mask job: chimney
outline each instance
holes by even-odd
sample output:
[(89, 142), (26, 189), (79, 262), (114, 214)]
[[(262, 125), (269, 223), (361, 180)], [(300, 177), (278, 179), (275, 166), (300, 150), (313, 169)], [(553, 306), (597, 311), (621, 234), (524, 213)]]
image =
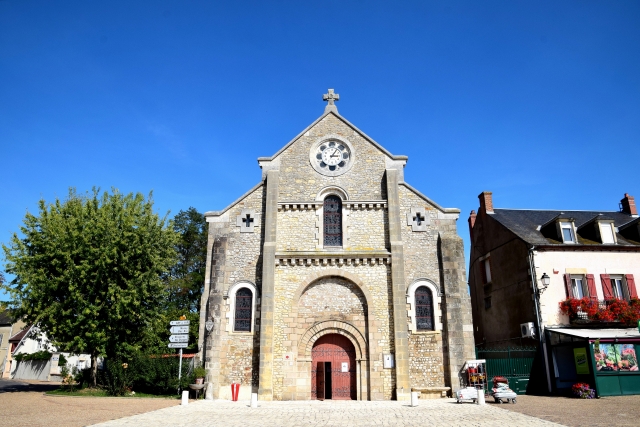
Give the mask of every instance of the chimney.
[(634, 216), (638, 216), (637, 208), (635, 202), (634, 197), (629, 195), (628, 193), (625, 193), (623, 198), (620, 202), (621, 211), (626, 214)]
[(477, 214), (476, 216), (476, 214), (475, 210), (472, 210), (468, 219), (469, 229), (470, 237), (473, 242), (473, 228), (475, 224)]
[(478, 197), (480, 201), (480, 212), (484, 211), (485, 213), (492, 214), (494, 213), (493, 207), (492, 196), (492, 192), (483, 191)]

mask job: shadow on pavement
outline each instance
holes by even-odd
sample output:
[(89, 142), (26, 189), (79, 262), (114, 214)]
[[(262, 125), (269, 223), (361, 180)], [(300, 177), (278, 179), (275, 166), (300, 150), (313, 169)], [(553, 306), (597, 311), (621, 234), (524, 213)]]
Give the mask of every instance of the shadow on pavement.
[(0, 393), (15, 392), (48, 392), (59, 388), (61, 384), (54, 383), (34, 382), (34, 383), (5, 379), (0, 379)]

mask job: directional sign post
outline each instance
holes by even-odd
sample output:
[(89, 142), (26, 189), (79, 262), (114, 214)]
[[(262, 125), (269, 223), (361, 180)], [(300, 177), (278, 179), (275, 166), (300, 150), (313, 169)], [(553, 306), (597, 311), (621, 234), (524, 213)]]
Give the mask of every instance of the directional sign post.
[(177, 320), (175, 321), (170, 321), (170, 330), (171, 334), (169, 338), (170, 343), (168, 344), (168, 348), (179, 348), (179, 366), (178, 379), (180, 383), (181, 376), (182, 360), (183, 350), (181, 349), (188, 347), (189, 334), (188, 336), (190, 321), (188, 320)]
[(189, 326), (172, 326), (170, 329), (171, 334), (188, 334), (189, 332)]
[(170, 335), (169, 340), (171, 343), (184, 342), (188, 342), (189, 338), (188, 334), (183, 334), (179, 335)]
[(170, 321), (170, 326), (186, 326), (190, 325), (190, 320), (179, 320), (175, 321)]
[(176, 343), (172, 343), (168, 344), (168, 348), (180, 348), (180, 349), (189, 347), (188, 346), (188, 342), (180, 342)]

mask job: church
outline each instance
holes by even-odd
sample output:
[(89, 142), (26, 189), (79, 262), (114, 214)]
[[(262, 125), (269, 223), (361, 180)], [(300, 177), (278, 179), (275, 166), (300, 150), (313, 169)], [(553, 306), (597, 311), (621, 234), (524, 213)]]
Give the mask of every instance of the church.
[(200, 313), (199, 356), (208, 372), (207, 381), (213, 386), (213, 398), (230, 399), (232, 383), (240, 383), (240, 399), (248, 399), (253, 391), (262, 400), (409, 400), (411, 389), (420, 389), (425, 397), (441, 397), (459, 387), (458, 373), (465, 360), (475, 358), (470, 300), (467, 289), (463, 243), (456, 230), (460, 209), (442, 207), (403, 180), (408, 156), (394, 155), (339, 114), (336, 103), (340, 97), (331, 89), (322, 97), (327, 103), (324, 113), (272, 156), (257, 158), (263, 175), (259, 183), (224, 209), (206, 212), (208, 239), (206, 275)]

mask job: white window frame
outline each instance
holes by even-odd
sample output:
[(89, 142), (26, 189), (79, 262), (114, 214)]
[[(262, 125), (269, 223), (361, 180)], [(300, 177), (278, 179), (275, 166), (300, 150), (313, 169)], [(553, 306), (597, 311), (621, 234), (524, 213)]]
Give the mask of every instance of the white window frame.
[[(607, 222), (599, 222), (598, 227), (599, 225), (599, 230), (602, 244), (616, 244), (616, 240), (615, 231), (613, 227), (613, 223)], [(605, 234), (610, 237), (610, 241), (605, 241)]]
[[(442, 331), (442, 324), (441, 320), (442, 314), (441, 307), (442, 297), (438, 287), (434, 282), (428, 279), (418, 279), (410, 285), (407, 291), (407, 304), (409, 304), (408, 316), (411, 320), (409, 327), (411, 333), (416, 334), (427, 334)], [(434, 331), (421, 330), (417, 330), (415, 310), (415, 290), (421, 286), (425, 286), (432, 292), (433, 305), (434, 327)]]
[[(235, 334), (251, 335), (260, 329), (256, 327), (255, 321), (257, 313), (257, 309), (258, 299), (256, 286), (252, 282), (246, 281), (240, 281), (231, 286), (228, 292), (228, 307), (226, 316), (228, 321), (227, 322), (226, 330), (228, 333)], [(243, 288), (248, 288), (252, 293), (252, 306), (251, 331), (235, 331), (235, 325), (236, 293)]]
[(491, 264), (491, 257), (489, 256), (482, 260), (481, 262), (484, 269), (485, 279), (486, 279), (485, 284), (489, 284), (492, 283)]
[[(610, 283), (614, 297), (614, 298), (624, 300), (629, 300), (629, 294), (627, 285), (625, 279), (624, 275), (614, 274), (609, 274)], [(618, 295), (616, 284), (612, 283), (619, 280), (620, 286), (621, 295)]]
[[(574, 298), (578, 299), (586, 297), (588, 297), (588, 291), (585, 281), (586, 283), (586, 277), (583, 275), (576, 275), (572, 274), (571, 275), (570, 274), (572, 291)], [(576, 280), (580, 280), (581, 282), (580, 290), (582, 294), (579, 298), (576, 294), (577, 284)], [(584, 291), (586, 290), (587, 292)]]
[[(577, 243), (576, 234), (574, 227), (572, 222), (565, 221), (561, 221), (559, 222), (560, 234), (562, 238), (563, 242), (564, 243), (569, 244), (573, 244)], [(573, 240), (567, 240), (566, 241), (563, 230), (565, 229), (569, 229), (571, 233), (572, 239)]]

